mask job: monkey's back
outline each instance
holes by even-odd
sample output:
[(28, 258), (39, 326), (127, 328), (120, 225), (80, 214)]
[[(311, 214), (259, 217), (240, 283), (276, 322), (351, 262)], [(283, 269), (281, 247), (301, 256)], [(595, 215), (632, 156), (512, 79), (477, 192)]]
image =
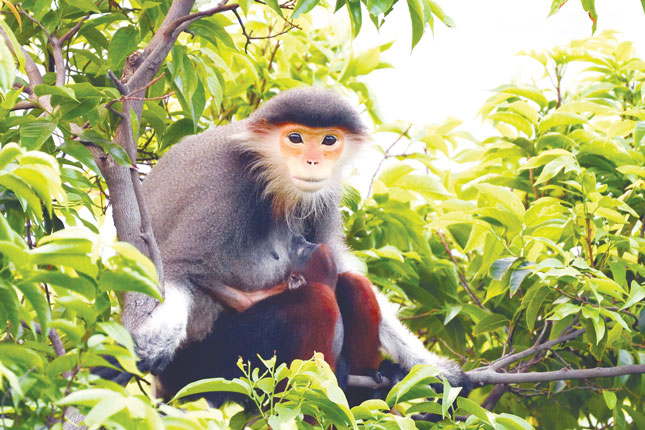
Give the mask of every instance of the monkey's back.
[(244, 130), (244, 122), (214, 128), (197, 135), (187, 137), (168, 151), (159, 161), (144, 182), (144, 193), (149, 209), (154, 233), (161, 251), (166, 279), (183, 281), (187, 279), (196, 286), (216, 281), (244, 289), (258, 289), (282, 279), (286, 273), (288, 265), (288, 246), (290, 241), (287, 226), (273, 218), (270, 201), (262, 195), (262, 185), (253, 175), (250, 168), (253, 155), (241, 150), (233, 137)]

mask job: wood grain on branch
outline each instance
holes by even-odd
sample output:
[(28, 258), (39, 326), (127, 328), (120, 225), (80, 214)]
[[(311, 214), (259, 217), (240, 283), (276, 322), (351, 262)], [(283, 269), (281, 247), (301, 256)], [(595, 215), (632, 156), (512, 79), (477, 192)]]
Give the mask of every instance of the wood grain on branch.
[[(119, 165), (110, 157), (103, 157), (95, 151), (95, 159), (105, 178), (109, 188), (114, 220), (119, 240), (126, 241), (134, 245), (154, 263), (160, 276), (163, 272), (161, 257), (152, 229), (137, 170)], [(129, 59), (137, 60), (126, 62), (121, 81), (122, 85), (117, 85), (122, 95), (144, 92), (154, 79), (180, 33), (194, 20), (238, 7), (236, 4), (226, 5), (226, 1), (222, 0), (217, 7), (201, 12), (190, 13), (195, 0), (174, 0), (171, 5), (162, 23), (144, 50), (130, 55)], [(140, 118), (142, 113), (144, 97), (124, 97), (122, 104), (123, 116), (117, 127), (114, 137), (114, 142), (122, 146), (134, 163), (137, 158), (136, 138), (133, 134), (130, 119), (132, 113)], [(134, 325), (154, 309), (156, 302), (141, 294), (131, 292), (124, 294), (124, 308), (122, 314), (122, 324), (129, 330), (133, 329)]]
[(549, 382), (561, 380), (568, 380), (610, 377), (635, 374), (641, 374), (645, 373), (645, 365), (625, 365), (627, 366), (607, 367), (600, 367), (588, 369), (563, 369), (555, 371), (516, 373), (502, 373), (491, 370), (484, 371), (466, 372), (476, 386), (490, 384), (513, 384), (526, 383)]
[[(619, 376), (635, 374), (645, 374), (645, 365), (625, 365), (627, 366), (607, 367), (600, 367), (588, 369), (563, 369), (555, 371), (516, 373), (506, 373), (496, 372), (492, 370), (480, 371), (470, 371), (466, 373), (476, 387), (486, 385), (532, 383), (541, 382), (549, 382), (563, 380), (587, 379)], [(350, 375), (348, 379), (348, 386), (361, 387), (374, 389), (386, 387), (390, 387), (392, 384), (390, 380), (384, 377), (381, 383), (375, 382), (373, 378), (368, 376)]]

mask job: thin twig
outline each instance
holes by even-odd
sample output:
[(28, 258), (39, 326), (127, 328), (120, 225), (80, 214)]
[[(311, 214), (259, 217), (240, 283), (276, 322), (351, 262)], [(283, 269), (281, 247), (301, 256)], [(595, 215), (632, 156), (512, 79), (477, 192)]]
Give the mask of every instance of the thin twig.
[(202, 11), (195, 12), (178, 18), (171, 23), (170, 27), (174, 33), (178, 34), (185, 30), (191, 23), (203, 17), (210, 16), (219, 13), (232, 10), (233, 11), (239, 7), (239, 5), (235, 3), (234, 4), (226, 5), (228, 0), (223, 0), (215, 7)]
[(123, 96), (128, 95), (129, 91), (126, 84), (125, 84), (116, 76), (112, 70), (108, 70), (107, 74), (109, 79), (111, 80), (121, 95)]
[(488, 310), (475, 295), (468, 283), (464, 275), (461, 271), (459, 267), (460, 267), (456, 259), (453, 255), (444, 235), (441, 231), (437, 229), (436, 231), (444, 248), (448, 255), (451, 260), (456, 267), (457, 272), (462, 286), (477, 306), (483, 309)]
[(411, 123), (403, 132), (399, 134), (397, 138), (388, 146), (384, 153), (383, 157), (380, 161), (378, 165), (371, 178), (370, 183), (367, 194), (368, 199), (371, 194), (372, 188), (377, 175), (379, 172), (387, 156), (394, 146), (408, 133), (412, 126)]
[(79, 30), (82, 25), (92, 14), (92, 12), (89, 13), (83, 17), (81, 19), (78, 23), (62, 36), (59, 40), (59, 42), (61, 45), (76, 34)]
[(47, 38), (47, 39), (51, 39), (51, 35), (44, 25), (38, 20), (34, 17), (32, 16), (19, 5), (18, 6), (18, 7), (21, 13), (31, 21), (37, 25), (45, 34)]
[(150, 87), (156, 83), (162, 78), (165, 76), (165, 71), (158, 76), (151, 80), (150, 82), (143, 86), (137, 89), (131, 91), (127, 96), (130, 97), (138, 93), (146, 90)]
[(488, 370), (497, 370), (531, 355), (544, 350), (549, 349), (557, 344), (565, 342), (569, 340), (574, 339), (585, 333), (586, 329), (583, 328), (561, 336), (556, 339), (536, 345), (526, 350), (500, 358), (492, 363), (491, 365), (484, 368), (477, 369), (477, 371)]

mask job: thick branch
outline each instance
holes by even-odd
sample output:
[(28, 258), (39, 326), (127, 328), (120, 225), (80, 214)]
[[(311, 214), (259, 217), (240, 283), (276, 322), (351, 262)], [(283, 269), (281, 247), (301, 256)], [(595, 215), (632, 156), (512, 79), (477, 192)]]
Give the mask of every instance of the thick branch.
[(588, 379), (592, 378), (611, 377), (634, 374), (641, 374), (645, 373), (645, 365), (628, 365), (623, 366), (603, 368), (599, 367), (590, 369), (563, 369), (556, 371), (517, 373), (500, 373), (490, 370), (485, 371), (467, 372), (467, 373), (474, 385), (497, 384), (512, 384), (525, 383), (548, 382), (563, 380)]
[(56, 78), (56, 85), (61, 86), (65, 85), (65, 74), (66, 76), (65, 66), (61, 43), (55, 35), (50, 36), (50, 42), (54, 59), (55, 70)]
[[(475, 386), (481, 386), (491, 384), (511, 384), (545, 382), (549, 382), (561, 380), (571, 380), (621, 376), (635, 374), (645, 374), (645, 365), (631, 365), (612, 367), (601, 367), (589, 369), (563, 369), (556, 371), (517, 373), (500, 373), (492, 370), (480, 371), (473, 371), (465, 372)], [(391, 386), (391, 381), (385, 377), (381, 383), (376, 383), (372, 377), (366, 376), (350, 375), (348, 378), (348, 386), (361, 387), (374, 389)]]

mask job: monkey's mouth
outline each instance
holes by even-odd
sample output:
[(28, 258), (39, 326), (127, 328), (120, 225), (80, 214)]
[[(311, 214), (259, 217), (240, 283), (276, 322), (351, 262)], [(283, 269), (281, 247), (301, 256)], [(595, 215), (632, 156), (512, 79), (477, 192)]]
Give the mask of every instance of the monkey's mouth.
[(296, 187), (302, 191), (307, 192), (315, 192), (321, 189), (326, 181), (326, 178), (311, 178), (293, 177), (293, 180)]
[(295, 177), (292, 179), (299, 181), (316, 184), (325, 182), (326, 178), (316, 179), (318, 178), (307, 178)]

